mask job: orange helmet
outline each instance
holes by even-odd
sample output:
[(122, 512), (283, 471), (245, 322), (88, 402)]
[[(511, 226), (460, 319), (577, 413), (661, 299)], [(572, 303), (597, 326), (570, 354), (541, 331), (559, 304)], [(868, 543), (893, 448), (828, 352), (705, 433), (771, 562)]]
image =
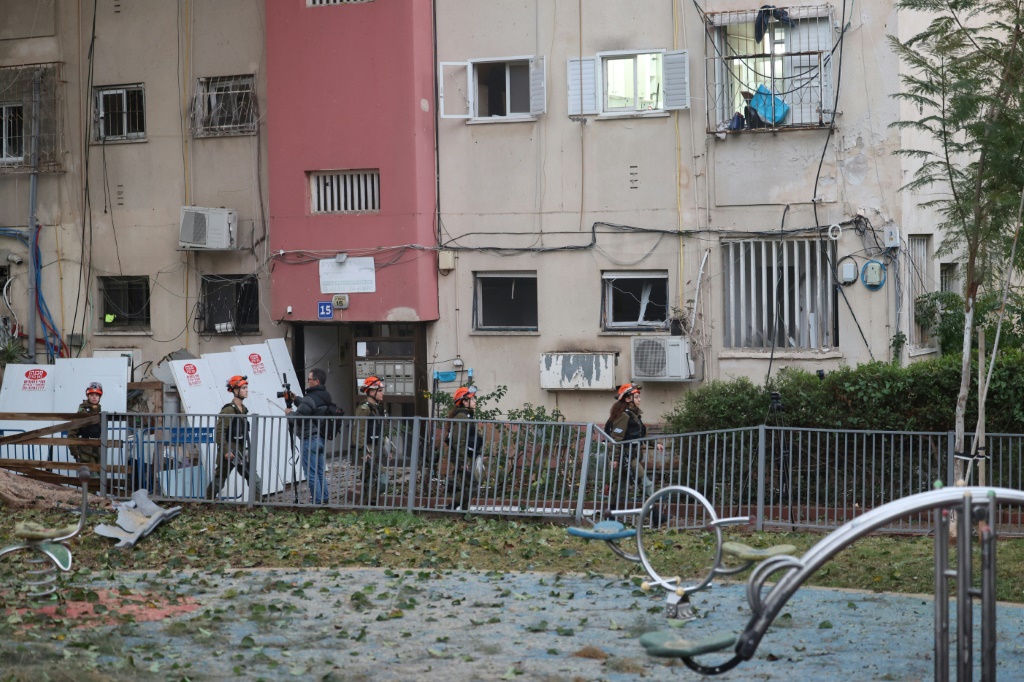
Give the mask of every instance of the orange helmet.
[(97, 382), (91, 382), (88, 386), (85, 392), (87, 396), (90, 394), (97, 394), (101, 396), (103, 395), (103, 389), (101, 383)]
[(380, 389), (384, 390), (385, 386), (384, 382), (379, 378), (375, 376), (368, 376), (364, 381), (360, 390), (364, 393), (367, 393), (372, 390)]
[(631, 383), (627, 383), (620, 386), (617, 392), (617, 400), (624, 400), (628, 396), (634, 393), (639, 393), (643, 388)]
[(461, 387), (456, 390), (453, 397), (456, 404), (460, 404), (464, 401), (471, 397), (475, 397), (477, 392), (477, 388), (474, 384), (473, 386)]
[(247, 376), (235, 375), (230, 378), (227, 383), (227, 389), (230, 393), (237, 389), (246, 388), (248, 385)]

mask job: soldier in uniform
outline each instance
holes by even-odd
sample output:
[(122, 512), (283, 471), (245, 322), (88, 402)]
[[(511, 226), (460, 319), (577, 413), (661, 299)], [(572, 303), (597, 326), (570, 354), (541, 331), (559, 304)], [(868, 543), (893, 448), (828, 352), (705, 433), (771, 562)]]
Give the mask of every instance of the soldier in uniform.
[[(227, 381), (227, 390), (234, 395), (232, 400), (223, 406), (215, 427), (214, 440), (219, 451), (214, 461), (214, 467), (205, 494), (205, 499), (211, 499), (223, 487), (224, 479), (233, 468), (247, 483), (250, 479), (250, 448), (248, 420), (241, 417), (248, 414), (248, 408), (243, 404), (248, 395), (248, 382), (246, 376), (234, 375)], [(255, 478), (255, 496), (257, 500), (261, 495), (262, 482), (258, 474)]]
[(458, 388), (453, 396), (455, 405), (446, 417), (456, 420), (468, 420), (464, 423), (452, 424), (445, 440), (448, 445), (456, 478), (453, 488), (453, 501), (450, 509), (461, 508), (463, 512), (468, 512), (471, 497), (475, 486), (479, 485), (483, 467), (481, 458), (484, 437), (478, 433), (477, 424), (474, 419), (477, 402), (477, 386)]
[[(647, 429), (642, 419), (641, 400), (641, 387), (629, 382), (620, 386), (617, 392), (617, 401), (613, 404), (605, 428), (606, 433), (620, 445), (613, 450), (618, 456), (612, 458), (610, 496), (615, 509), (640, 508), (648, 495), (653, 493), (653, 482), (647, 478), (644, 463), (645, 452), (641, 444), (632, 442), (647, 438)], [(660, 508), (656, 507), (651, 510), (652, 525), (660, 525)], [(660, 450), (664, 447), (659, 443), (655, 447)]]
[[(103, 388), (99, 382), (91, 382), (86, 389), (86, 397), (76, 411), (80, 414), (98, 414), (102, 412), (100, 401), (103, 394)], [(69, 446), (70, 454), (80, 463), (100, 463), (100, 448), (96, 446)], [(72, 438), (99, 438), (101, 434), (101, 428), (99, 423), (69, 430), (68, 436)]]
[(365, 440), (363, 448), (362, 481), (362, 504), (375, 504), (379, 491), (380, 470), (384, 463), (385, 451), (384, 419), (387, 415), (383, 406), (385, 383), (376, 376), (368, 376), (359, 390), (366, 396), (364, 400), (359, 403), (354, 413), (355, 417), (371, 417), (362, 426), (365, 431)]

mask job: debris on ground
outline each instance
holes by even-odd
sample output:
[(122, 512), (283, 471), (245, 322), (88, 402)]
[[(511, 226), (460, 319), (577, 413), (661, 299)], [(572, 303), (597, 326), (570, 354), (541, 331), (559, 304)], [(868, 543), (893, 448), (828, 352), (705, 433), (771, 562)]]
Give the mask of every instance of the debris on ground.
[[(80, 489), (66, 486), (38, 481), (0, 468), (0, 507), (21, 508), (50, 509), (60, 507), (80, 508), (82, 496)], [(90, 494), (89, 499), (90, 510), (110, 508), (110, 500)]]
[(116, 547), (133, 547), (138, 541), (147, 536), (160, 524), (173, 518), (180, 514), (182, 507), (176, 507), (165, 509), (151, 501), (145, 488), (134, 492), (131, 500), (120, 503), (114, 503), (113, 507), (118, 513), (116, 525), (101, 524), (94, 529), (95, 534), (119, 540)]

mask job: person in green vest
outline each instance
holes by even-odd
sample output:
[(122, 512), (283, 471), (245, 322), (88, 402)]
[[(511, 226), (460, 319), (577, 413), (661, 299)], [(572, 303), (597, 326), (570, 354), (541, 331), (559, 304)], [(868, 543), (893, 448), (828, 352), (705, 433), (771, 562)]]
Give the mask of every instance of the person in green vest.
[[(233, 468), (247, 483), (250, 479), (250, 445), (248, 420), (244, 416), (249, 412), (243, 401), (248, 397), (248, 382), (246, 376), (234, 375), (227, 381), (227, 389), (234, 397), (220, 411), (215, 428), (214, 437), (218, 452), (214, 462), (213, 471), (205, 492), (205, 499), (210, 499), (223, 488), (225, 478)], [(261, 497), (262, 482), (257, 473), (254, 484), (256, 500)]]

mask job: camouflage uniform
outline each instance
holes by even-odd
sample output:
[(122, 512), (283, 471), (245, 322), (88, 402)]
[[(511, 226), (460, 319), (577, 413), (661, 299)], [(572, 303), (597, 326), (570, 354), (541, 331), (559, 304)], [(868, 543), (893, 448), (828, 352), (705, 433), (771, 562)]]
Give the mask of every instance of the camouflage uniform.
[[(84, 463), (100, 463), (100, 446), (85, 446), (79, 445), (69, 447), (70, 454), (79, 462)], [(99, 423), (69, 430), (68, 434), (70, 438), (99, 438), (102, 432)], [(77, 413), (82, 414), (98, 414), (103, 411), (99, 403), (94, 405), (85, 399), (78, 408)]]

